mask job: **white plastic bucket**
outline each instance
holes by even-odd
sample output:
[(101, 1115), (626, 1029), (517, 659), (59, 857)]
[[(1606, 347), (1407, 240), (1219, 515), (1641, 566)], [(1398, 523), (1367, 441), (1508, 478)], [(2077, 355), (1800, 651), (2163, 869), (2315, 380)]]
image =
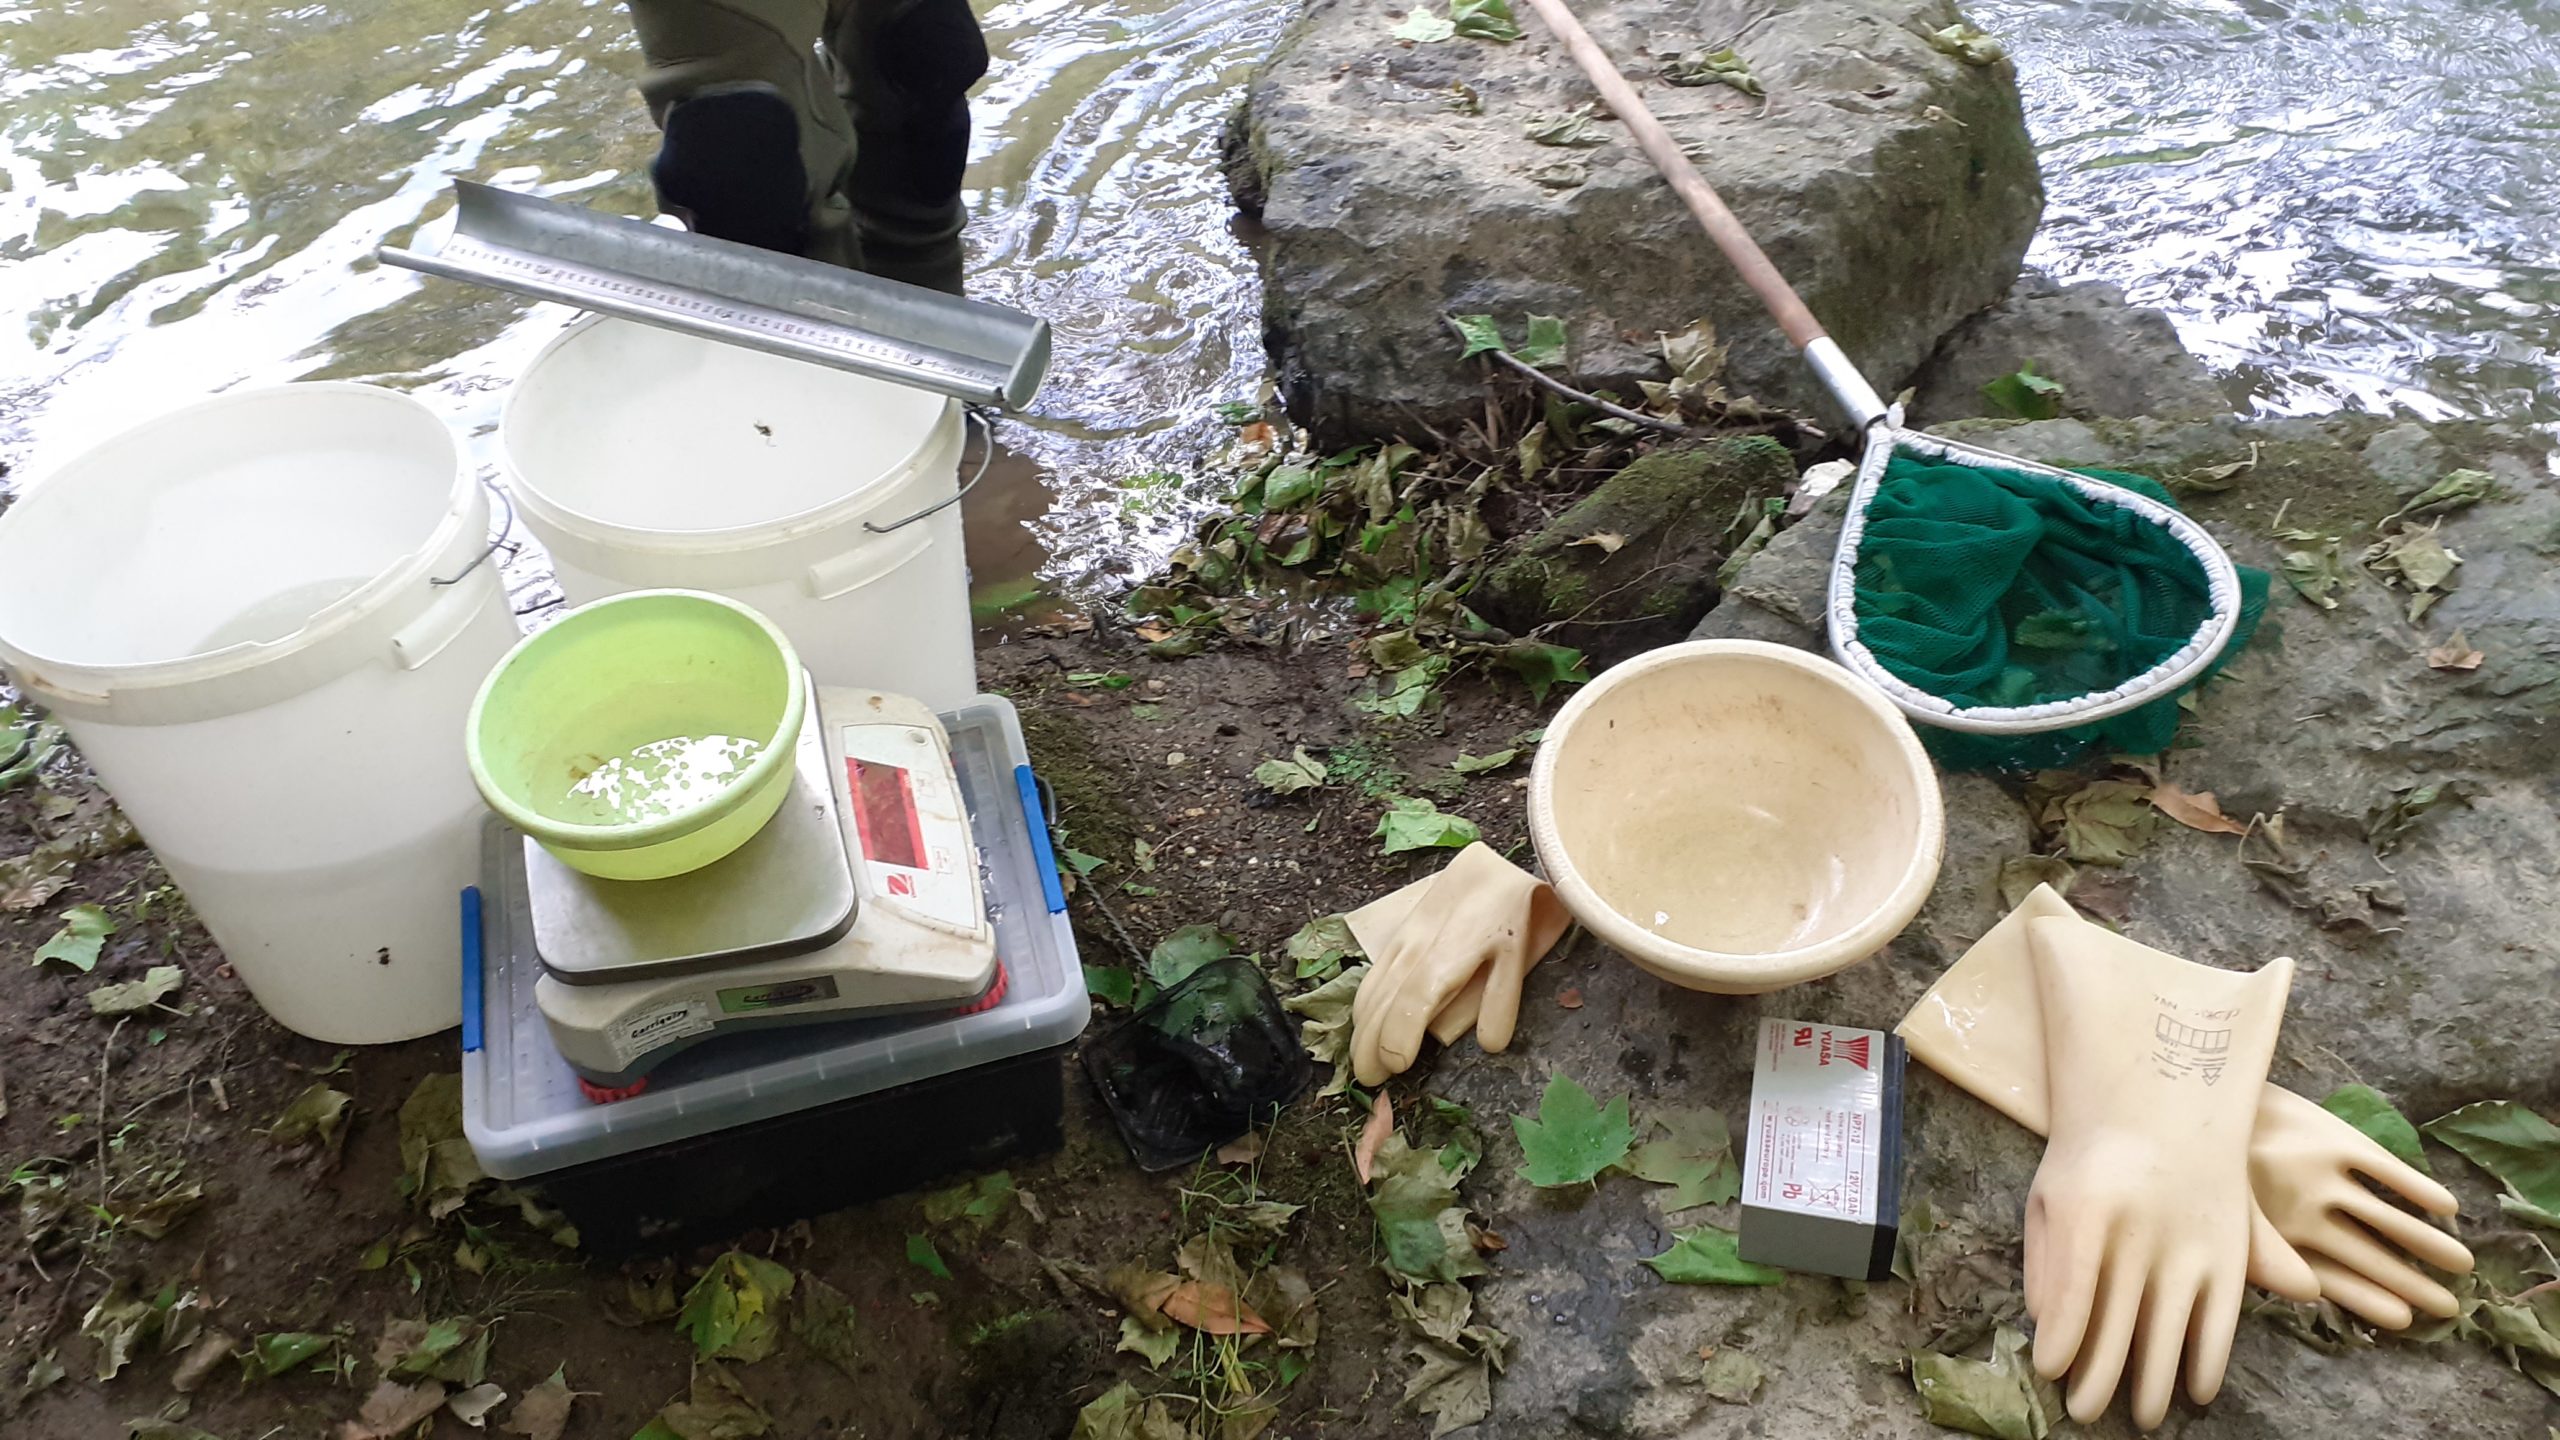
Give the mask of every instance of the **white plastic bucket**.
[(379, 1043), (430, 1034), (459, 1022), (459, 889), (476, 881), (481, 803), (464, 764), (463, 723), (479, 681), (518, 636), (489, 544), (487, 499), (450, 428), (416, 399), (366, 385), (317, 382), (229, 393), (138, 425), (51, 471), (0, 519), (0, 666), (60, 721), (166, 867), (259, 1003), (286, 1028), (331, 1043)]
[(500, 452), (525, 523), (550, 551), (565, 598), (576, 605), (630, 590), (680, 588), (719, 592), (778, 623), (820, 685), (866, 688), (913, 696), (942, 711), (963, 706), (978, 692), (959, 506), (901, 525), (895, 523), (955, 494), (964, 429), (959, 405), (924, 391), (619, 319), (594, 316), (563, 333), (537, 357), (512, 389), (499, 429)]

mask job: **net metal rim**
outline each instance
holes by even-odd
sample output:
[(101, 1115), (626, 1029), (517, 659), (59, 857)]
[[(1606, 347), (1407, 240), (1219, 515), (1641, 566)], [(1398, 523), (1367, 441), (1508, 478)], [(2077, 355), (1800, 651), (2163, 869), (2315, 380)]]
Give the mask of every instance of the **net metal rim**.
[[(1968, 734), (2027, 735), (2068, 729), (2131, 711), (2173, 693), (2202, 675), (2223, 652), (2237, 629), (2242, 607), (2237, 567), (2220, 545), (2189, 516), (2136, 492), (2083, 475), (1903, 428), (1895, 415), (1872, 424), (1830, 573), (1825, 606), (1832, 651), (1840, 662), (1872, 684), (1915, 722)], [(2206, 574), (2211, 618), (2185, 646), (2149, 669), (2108, 690), (2030, 706), (1962, 706), (1909, 684), (1886, 669), (1861, 640), (1854, 596), (1854, 574), (1871, 504), (1892, 455), (1898, 450), (1944, 463), (2026, 472), (2049, 478), (2095, 501), (2121, 507), (2169, 532), (2196, 558)]]

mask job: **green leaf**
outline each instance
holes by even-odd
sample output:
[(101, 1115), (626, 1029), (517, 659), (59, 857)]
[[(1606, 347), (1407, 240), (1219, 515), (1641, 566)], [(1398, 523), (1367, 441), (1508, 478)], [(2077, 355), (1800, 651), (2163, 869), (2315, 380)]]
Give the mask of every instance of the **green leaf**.
[(93, 971), (99, 959), (104, 940), (116, 932), (118, 924), (97, 904), (81, 904), (63, 911), (61, 928), (32, 955), (31, 963), (59, 962), (84, 973)]
[(2560, 1129), (2521, 1103), (2501, 1100), (2474, 1103), (2424, 1125), (2425, 1134), (2450, 1147), (2503, 1183), (2515, 1198), (2544, 1214), (2560, 1214)]
[(1932, 1424), (1995, 1440), (2046, 1440), (2059, 1410), (2048, 1388), (2037, 1379), (2025, 1356), (2026, 1336), (2005, 1324), (1995, 1334), (1992, 1359), (1987, 1362), (1923, 1351), (1911, 1354), (1911, 1374), (1926, 1417)]
[(2369, 1086), (2351, 1083), (2336, 1090), (2321, 1102), (2322, 1108), (2343, 1119), (2398, 1158), (2424, 1174), (2432, 1174), (2416, 1129), (2388, 1099)]
[(2001, 42), (1969, 23), (1960, 22), (1932, 32), (1928, 38), (1933, 47), (1970, 65), (1987, 66), (1996, 63), (2007, 54)]
[(1517, 23), (1507, 0), (1452, 0), (1449, 17), (1458, 36), (1504, 43), (1518, 41), (1526, 34)]
[(815, 1274), (803, 1272), (798, 1277), (799, 1302), (793, 1317), (792, 1332), (809, 1350), (850, 1378), (860, 1379), (858, 1314), (855, 1305), (839, 1290)]
[(1396, 718), (1410, 717), (1421, 712), (1433, 697), (1435, 684), (1450, 670), (1451, 662), (1448, 656), (1435, 654), (1395, 673), (1385, 694), (1355, 700), (1355, 707), (1369, 713)]
[(1466, 1211), (1455, 1189), (1466, 1172), (1444, 1164), (1440, 1150), (1411, 1148), (1401, 1133), (1394, 1133), (1382, 1144), (1372, 1162), (1370, 1202), (1388, 1268), (1414, 1283), (1459, 1280), (1486, 1272), (1466, 1227)]
[(771, 1354), (780, 1334), (783, 1303), (793, 1291), (794, 1278), (789, 1270), (769, 1260), (734, 1250), (719, 1255), (686, 1295), (675, 1327), (693, 1340), (700, 1359), (756, 1362)]
[(2047, 808), (2046, 823), (2058, 826), (2066, 855), (2076, 862), (2104, 865), (2122, 865), (2146, 843), (2157, 826), (2157, 811), (2149, 804), (2149, 787), (2128, 781), (2102, 779), (2060, 798)]
[(101, 986), (90, 991), (87, 998), (93, 1013), (100, 1016), (127, 1015), (149, 1010), (180, 989), (184, 979), (183, 968), (173, 965), (150, 967), (142, 980)]
[(1120, 1326), (1120, 1337), (1115, 1351), (1134, 1353), (1143, 1358), (1151, 1368), (1160, 1368), (1175, 1355), (1183, 1340), (1180, 1331), (1171, 1326), (1150, 1329), (1137, 1315), (1123, 1315)]
[(1700, 1376), (1701, 1383), (1711, 1398), (1730, 1404), (1749, 1404), (1765, 1379), (1765, 1368), (1746, 1352), (1722, 1347), (1706, 1360)]
[(2364, 833), (2378, 855), (2386, 856), (2398, 849), (2428, 813), (2446, 802), (2469, 803), (2469, 792), (2458, 782), (2446, 781), (2427, 784), (2408, 783), (2392, 786), (2384, 800), (2367, 811)]
[(350, 1094), (315, 1081), (293, 1099), (264, 1133), (276, 1145), (288, 1147), (310, 1144), (324, 1158), (323, 1168), (332, 1167), (344, 1144), (344, 1121), (353, 1101)]
[(1515, 640), (1498, 653), (1499, 664), (1518, 676), (1529, 686), (1536, 701), (1544, 705), (1553, 686), (1585, 683), (1590, 679), (1583, 652), (1571, 647), (1530, 640)]
[(2322, 608), (2334, 610), (2338, 603), (2333, 593), (2349, 579), (2341, 552), (2339, 537), (2299, 531), (2282, 532), (2280, 537), (2297, 542), (2297, 548), (2289, 549), (2280, 556), (2280, 570), (2289, 585), (2305, 599)]
[(2473, 505), (2496, 496), (2499, 492), (2495, 478), (2487, 472), (2475, 469), (2459, 469), (2451, 472), (2407, 503), (2391, 520), (2411, 519), (2447, 513)]
[(1095, 688), (1116, 691), (1130, 688), (1135, 682), (1134, 676), (1119, 672), (1098, 672), (1070, 672), (1067, 678), (1070, 685), (1079, 688)]
[(424, 1076), (402, 1106), (399, 1117), (400, 1149), (403, 1161), (403, 1193), (433, 1219), (440, 1219), (459, 1209), (486, 1179), (462, 1129), (462, 1076), (457, 1071)]
[(1454, 317), (1452, 323), (1459, 332), (1465, 347), (1459, 357), (1462, 361), (1483, 353), (1508, 351), (1508, 347), (1494, 319), (1489, 315), (1478, 314)]
[(728, 1369), (717, 1362), (697, 1360), (694, 1366), (688, 1399), (667, 1404), (632, 1440), (753, 1440), (772, 1431), (772, 1419), (745, 1391)]
[(1567, 358), (1567, 337), (1563, 322), (1559, 317), (1533, 314), (1529, 317), (1526, 340), (1516, 353), (1516, 358), (1536, 368), (1547, 369), (1563, 365)]
[(1083, 1407), (1077, 1417), (1069, 1440), (1187, 1440), (1192, 1431), (1174, 1417), (1166, 1399), (1142, 1397), (1134, 1386), (1124, 1381)]
[(922, 1233), (909, 1235), (906, 1245), (906, 1258), (938, 1279), (948, 1281), (954, 1277), (943, 1260), (929, 1235)]
[(1673, 1283), (1754, 1286), (1778, 1285), (1785, 1278), (1782, 1271), (1743, 1260), (1738, 1255), (1738, 1235), (1711, 1225), (1674, 1233), (1675, 1244), (1663, 1254), (1646, 1258), (1644, 1262), (1665, 1280)]
[(1101, 967), (1088, 964), (1083, 967), (1088, 994), (1125, 1008), (1130, 1007), (1134, 998), (1135, 976), (1126, 969)]
[(983, 1229), (1002, 1217), (1015, 1203), (1017, 1191), (1009, 1171), (997, 1171), (927, 1195), (922, 1203), (922, 1213), (929, 1223), (941, 1225), (966, 1219), (974, 1228)]
[(1222, 933), (1215, 925), (1196, 924), (1178, 929), (1156, 945), (1148, 958), (1148, 974), (1159, 987), (1170, 987), (1204, 966), (1235, 953), (1235, 938)]
[(1449, 768), (1459, 774), (1472, 776), (1497, 771), (1513, 763), (1519, 756), (1518, 748), (1500, 749), (1482, 757), (1462, 752)]
[(1607, 144), (1608, 134), (1594, 127), (1595, 111), (1593, 106), (1586, 104), (1568, 111), (1533, 115), (1524, 123), (1524, 133), (1533, 143), (1559, 148), (1581, 148)]
[(1242, 427), (1262, 418), (1264, 414), (1264, 407), (1257, 403), (1238, 401), (1226, 401), (1215, 405), (1213, 412), (1221, 422), (1233, 426)]
[(1332, 1078), (1319, 1093), (1320, 1097), (1343, 1093), (1353, 1079), (1349, 1056), (1352, 1033), (1352, 1005), (1369, 968), (1366, 964), (1351, 967), (1313, 990), (1283, 999), (1284, 1009), (1301, 1017), (1300, 1041), (1314, 1060), (1333, 1066)]
[(1765, 97), (1767, 92), (1751, 71), (1747, 61), (1731, 47), (1711, 51), (1703, 48), (1689, 52), (1663, 68), (1662, 76), (1671, 85), (1692, 87), (1723, 83), (1754, 97)]
[(1982, 386), (1982, 393), (1998, 413), (2009, 417), (2033, 420), (2053, 419), (2061, 413), (2061, 399), (2066, 391), (2061, 384), (2036, 373), (2031, 364), (1994, 380)]
[(1390, 32), (1394, 38), (1419, 43), (1436, 43), (1452, 39), (1457, 32), (1452, 21), (1418, 5)]
[(337, 1346), (340, 1338), (336, 1335), (307, 1332), (277, 1332), (255, 1336), (241, 1357), (245, 1379), (272, 1378), (307, 1364)]
[(1363, 951), (1349, 927), (1347, 917), (1337, 914), (1310, 921), (1285, 942), (1284, 955), (1295, 963), (1295, 973), (1298, 978), (1328, 978), (1337, 972), (1345, 961), (1363, 956)]
[(1063, 845), (1058, 850), (1061, 861), (1078, 878), (1087, 877), (1107, 863), (1106, 859)]
[(1603, 1110), (1588, 1091), (1561, 1073), (1553, 1075), (1542, 1097), (1537, 1118), (1514, 1116), (1514, 1128), (1527, 1160), (1517, 1173), (1534, 1187), (1549, 1188), (1589, 1183), (1606, 1169), (1627, 1159), (1634, 1140), (1627, 1096), (1616, 1097)]
[(1401, 799), (1382, 817), (1373, 835), (1383, 840), (1382, 853), (1388, 856), (1428, 848), (1462, 848), (1481, 839), (1479, 828), (1465, 817), (1443, 814), (1428, 798)]
[(1623, 1169), (1640, 1180), (1675, 1187), (1663, 1204), (1666, 1212), (1725, 1203), (1739, 1195), (1740, 1176), (1733, 1157), (1727, 1120), (1719, 1111), (1705, 1108), (1674, 1108), (1653, 1113), (1649, 1122), (1663, 1130), (1663, 1137), (1638, 1145), (1627, 1155)]
[(1303, 746), (1293, 748), (1290, 758), (1265, 760), (1252, 771), (1252, 778), (1264, 789), (1274, 794), (1286, 796), (1321, 787), (1329, 776), (1324, 763), (1311, 756)]

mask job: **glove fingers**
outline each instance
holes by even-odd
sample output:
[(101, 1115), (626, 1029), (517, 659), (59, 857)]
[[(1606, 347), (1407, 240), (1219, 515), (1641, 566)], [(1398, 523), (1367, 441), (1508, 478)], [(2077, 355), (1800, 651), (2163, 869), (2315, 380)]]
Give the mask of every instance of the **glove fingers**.
[[(1482, 1010), (1487, 975), (1481, 971), (1437, 1012), (1429, 1027), (1431, 1035), (1444, 1046), (1453, 1045), (1475, 1027)], [(1481, 1047), (1490, 1051), (1499, 1047), (1483, 1045), (1479, 1036)]]
[(2028, 1213), (2026, 1269), (2029, 1314), (2036, 1322), (2034, 1361), (2037, 1371), (2050, 1380), (2070, 1369), (2086, 1335), (2105, 1251), (2083, 1230), (2051, 1223), (2045, 1208), (2032, 1197)]
[(2407, 1328), (2415, 1318), (2410, 1305), (2388, 1289), (2362, 1276), (2316, 1257), (2310, 1263), (2321, 1284), (2323, 1297), (2341, 1308), (2382, 1329), (2396, 1331)]
[(2189, 1397), (2198, 1405), (2209, 1404), (2218, 1394), (2224, 1381), (2240, 1316), (2243, 1287), (2238, 1275), (2229, 1270), (2207, 1275), (2189, 1327), (2187, 1368)]
[(1476, 1027), (1478, 1043), (1485, 1051), (1498, 1053), (1506, 1049), (1514, 1034), (1522, 999), (1528, 957), (1516, 948), (1497, 951), (1492, 964), (1479, 972), (1487, 981)]
[(2407, 1257), (2386, 1247), (2360, 1226), (2345, 1219), (2333, 1217), (2325, 1233), (2314, 1242), (2328, 1262), (2396, 1295), (2416, 1311), (2447, 1318), (2459, 1314), (2459, 1302), (2451, 1291), (2411, 1263)]
[(2136, 1427), (2149, 1431), (2165, 1419), (2176, 1392), (2180, 1361), (2200, 1295), (2198, 1282), (2193, 1276), (2159, 1277), (2146, 1294), (2137, 1338), (2131, 1411)]
[(2343, 1120), (2336, 1121), (2340, 1142), (2348, 1147), (2347, 1166), (2431, 1214), (2450, 1216), (2458, 1213), (2458, 1201), (2449, 1189), (2419, 1171)]
[(1374, 1087), (1385, 1082), (1394, 1071), (1389, 1069), (1381, 1050), (1385, 1016), (1393, 1009), (1398, 990), (1409, 981), (1409, 969), (1383, 961), (1375, 964), (1353, 999), (1352, 1059), (1355, 1077), (1362, 1086)]
[(2072, 1367), (2066, 1408), (2075, 1422), (2092, 1424), (2104, 1414), (2124, 1374), (2140, 1310), (2149, 1261), (2148, 1246), (2135, 1253), (2127, 1253), (2106, 1268), (2093, 1301), (2088, 1329)]
[(2283, 1235), (2253, 1199), (2251, 1205), (2251, 1225), (2248, 1266), (2248, 1281), (2295, 1303), (2310, 1303), (2320, 1298), (2319, 1284), (2308, 1263), (2289, 1238)]
[(2417, 1261), (2456, 1274), (2469, 1273), (2473, 1262), (2470, 1251), (2459, 1239), (2365, 1191), (2355, 1190), (2344, 1198), (2338, 1209), (2373, 1230), (2382, 1240), (2406, 1252)]

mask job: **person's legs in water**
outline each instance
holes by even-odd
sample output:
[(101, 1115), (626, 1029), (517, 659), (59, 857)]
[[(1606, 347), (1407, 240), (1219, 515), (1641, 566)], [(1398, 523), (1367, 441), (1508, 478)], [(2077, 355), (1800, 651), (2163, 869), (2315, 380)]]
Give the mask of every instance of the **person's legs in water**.
[(847, 193), (853, 184), (855, 137), (829, 68), (815, 53), (829, 20), (829, 0), (626, 0), (646, 63), (639, 88), (664, 137), (651, 171), (662, 208), (701, 233), (863, 269), (861, 241)]
[(969, 91), (988, 70), (989, 51), (968, 0), (833, 0), (825, 39), (835, 85), (858, 139), (844, 194), (855, 218), (866, 269), (881, 276), (959, 294), (963, 289), (961, 232), (966, 218), (961, 193), (970, 143)]

